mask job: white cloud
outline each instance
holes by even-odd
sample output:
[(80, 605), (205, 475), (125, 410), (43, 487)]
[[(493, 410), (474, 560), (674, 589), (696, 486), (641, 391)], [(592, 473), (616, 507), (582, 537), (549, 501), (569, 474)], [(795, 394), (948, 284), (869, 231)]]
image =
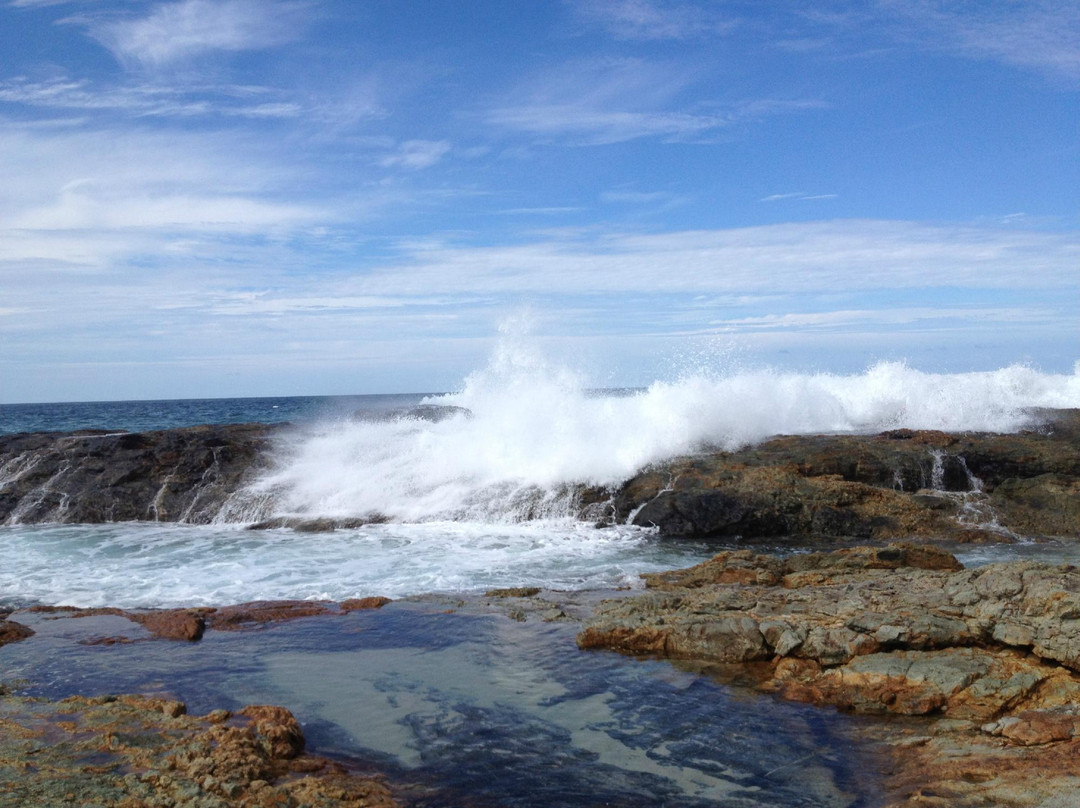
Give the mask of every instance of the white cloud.
[(588, 22), (600, 25), (617, 38), (631, 40), (683, 39), (693, 37), (721, 33), (729, 29), (734, 24), (718, 14), (715, 7), (660, 0), (573, 0), (571, 4), (579, 15)]
[(649, 137), (678, 141), (706, 139), (733, 125), (775, 115), (821, 108), (824, 104), (815, 100), (758, 99), (722, 105), (696, 103), (692, 108), (684, 108), (679, 99), (681, 92), (699, 78), (698, 71), (679, 64), (660, 64), (637, 59), (573, 61), (541, 73), (521, 85), (500, 104), (488, 111), (486, 118), (493, 125), (542, 137), (564, 137), (586, 145), (602, 145)]
[(968, 328), (972, 322), (984, 323), (1014, 324), (1028, 322), (1042, 322), (1055, 319), (1060, 315), (1052, 310), (1028, 307), (1004, 308), (971, 307), (966, 308), (943, 306), (938, 308), (926, 307), (902, 307), (875, 309), (785, 313), (713, 320), (709, 324), (721, 332), (735, 332), (781, 330), (834, 329), (849, 330), (854, 326), (908, 326), (918, 324), (931, 324), (935, 327)]
[(294, 184), (298, 170), (277, 160), (273, 149), (235, 134), (170, 133), (71, 130), (30, 131), (11, 126), (0, 128), (0, 173), (6, 178), (0, 189), (0, 260), (8, 262), (46, 262), (54, 266), (108, 267), (137, 255), (160, 257), (174, 252), (192, 239), (283, 234), (335, 219), (321, 204), (307, 204), (293, 197), (286, 201), (283, 191)]
[(24, 76), (0, 82), (0, 101), (50, 109), (77, 110), (91, 112), (118, 112), (137, 117), (188, 117), (214, 115), (259, 118), (294, 118), (303, 110), (297, 103), (278, 100), (262, 100), (277, 94), (272, 89), (257, 87), (190, 87), (180, 88), (162, 85), (136, 84), (100, 88), (85, 80), (58, 77), (34, 82)]
[(742, 228), (639, 235), (569, 232), (561, 239), (556, 234), (534, 243), (513, 246), (467, 247), (428, 245), (400, 262), (371, 272), (362, 283), (367, 294), (459, 292), (540, 293), (555, 291), (566, 294), (611, 292), (722, 293), (754, 294), (960, 287), (983, 289), (1076, 289), (1080, 284), (1080, 242), (1076, 235), (1000, 228), (932, 226), (908, 222), (844, 220)]
[(1055, 0), (1013, 0), (1009, 2), (970, 3), (955, 7), (927, 0), (882, 0), (881, 5), (886, 11), (900, 16), (917, 36), (928, 44), (969, 57), (999, 61), (1016, 66), (1035, 69), (1051, 75), (1080, 80), (1080, 4)]
[(418, 139), (406, 141), (400, 144), (393, 153), (381, 159), (378, 163), (385, 167), (399, 166), (409, 169), (423, 169), (434, 165), (451, 151), (451, 144), (446, 140), (434, 141)]
[(159, 4), (148, 14), (139, 18), (90, 23), (90, 33), (123, 61), (154, 67), (185, 60), (213, 51), (232, 52), (268, 48), (294, 40), (302, 31), (305, 12), (310, 8), (308, 4), (275, 0), (181, 0), (177, 2)]
[(757, 200), (760, 202), (772, 202), (792, 200), (810, 201), (819, 200), (828, 200), (837, 198), (837, 194), (825, 193), (827, 194), (810, 194), (802, 192), (789, 192), (783, 193), (772, 194)]

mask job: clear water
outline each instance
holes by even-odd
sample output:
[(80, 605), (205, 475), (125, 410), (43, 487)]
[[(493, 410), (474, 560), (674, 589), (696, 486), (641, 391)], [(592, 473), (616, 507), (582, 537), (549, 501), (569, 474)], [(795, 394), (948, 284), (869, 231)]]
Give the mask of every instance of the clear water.
[(875, 767), (865, 746), (850, 731), (859, 723), (831, 712), (742, 693), (663, 663), (575, 649), (573, 624), (524, 622), (467, 610), (446, 614), (444, 604), (394, 603), (379, 611), (297, 621), (254, 632), (210, 633), (198, 644), (154, 642), (107, 646), (79, 645), (87, 637), (133, 632), (130, 623), (115, 617), (51, 620), (39, 615), (19, 615), (40, 633), (29, 641), (0, 648), (0, 665), (9, 677), (27, 676), (36, 683), (29, 692), (55, 698), (75, 693), (144, 692), (186, 700), (192, 713), (252, 703), (286, 704), (302, 723), (311, 750), (384, 771), (413, 807), (625, 806), (845, 808), (873, 804)]

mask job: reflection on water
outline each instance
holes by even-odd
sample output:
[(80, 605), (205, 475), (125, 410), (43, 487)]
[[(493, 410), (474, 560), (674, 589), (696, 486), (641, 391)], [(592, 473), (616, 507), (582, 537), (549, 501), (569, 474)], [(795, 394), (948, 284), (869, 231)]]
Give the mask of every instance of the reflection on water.
[(167, 693), (188, 702), (192, 713), (251, 703), (278, 703), (291, 708), (304, 725), (311, 750), (379, 768), (403, 788), (404, 799), (413, 806), (759, 806), (862, 806), (873, 789), (864, 755), (845, 733), (850, 720), (826, 711), (745, 694), (660, 661), (634, 660), (608, 653), (580, 653), (574, 644), (575, 624), (514, 621), (491, 614), (447, 613), (430, 605), (395, 603), (379, 611), (304, 620), (246, 633), (209, 633), (200, 644), (155, 641), (105, 647), (76, 644), (88, 635), (140, 634), (119, 617), (48, 620), (39, 615), (19, 615), (40, 632), (29, 641), (0, 648), (0, 663), (7, 678), (25, 677), (33, 681), (32, 693), (55, 697), (76, 693), (137, 692)]

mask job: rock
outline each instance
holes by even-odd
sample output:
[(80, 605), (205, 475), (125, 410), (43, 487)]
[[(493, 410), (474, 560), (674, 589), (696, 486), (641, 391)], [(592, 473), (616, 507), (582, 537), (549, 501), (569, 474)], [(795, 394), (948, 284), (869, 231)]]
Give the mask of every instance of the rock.
[(0, 804), (49, 806), (78, 803), (113, 808), (177, 805), (228, 808), (308, 805), (323, 808), (392, 808), (397, 804), (380, 779), (349, 773), (342, 765), (303, 754), (303, 736), (293, 715), (281, 707), (261, 706), (245, 708), (236, 715), (191, 717), (180, 702), (126, 695), (91, 698), (74, 697), (59, 702), (3, 697), (0, 702), (4, 732), (0, 734)]
[[(1039, 413), (1040, 429), (1012, 435), (972, 434), (951, 435), (930, 431), (895, 430), (876, 435), (784, 436), (744, 449), (676, 458), (641, 471), (614, 491), (584, 484), (565, 486), (582, 518), (602, 524), (631, 522), (677, 537), (851, 537), (882, 542), (911, 537), (965, 541), (1002, 541), (1016, 534), (1080, 538), (1080, 413), (1071, 410)], [(378, 512), (342, 518), (271, 516), (271, 497), (237, 496), (240, 489), (270, 465), (271, 442), (285, 427), (248, 424), (198, 427), (132, 434), (93, 432), (0, 435), (0, 523), (75, 522), (150, 520), (204, 523), (217, 518), (248, 523), (259, 529), (286, 527), (305, 532), (320, 532), (386, 521)], [(465, 416), (458, 408), (426, 405), (388, 418), (430, 420)]]
[[(863, 547), (779, 558), (742, 551), (726, 552), (688, 570), (644, 575), (649, 594), (603, 603), (578, 638), (579, 646), (727, 663), (772, 662), (772, 669), (761, 671), (759, 686), (795, 698), (862, 712), (940, 713), (969, 720), (984, 720), (1019, 705), (1048, 680), (1066, 679), (1057, 696), (1044, 692), (1044, 704), (1063, 704), (1080, 693), (1080, 684), (1056, 665), (1080, 672), (1080, 569), (1019, 561), (964, 571), (952, 556), (936, 549), (907, 545), (892, 545), (882, 548)], [(780, 660), (789, 656), (815, 663), (812, 667), (778, 669)]]
[(1021, 561), (965, 570), (948, 554), (925, 546), (899, 545), (780, 557), (730, 551), (687, 570), (646, 575), (646, 593), (601, 603), (578, 637), (578, 647), (682, 659), (693, 670), (784, 697), (859, 713), (921, 717), (921, 723), (860, 724), (854, 729), (882, 750), (885, 789), (878, 804), (889, 807), (934, 805), (951, 808), (1002, 805), (1025, 808), (1074, 805), (1080, 783), (1080, 569)]
[(188, 610), (177, 609), (138, 613), (129, 613), (129, 617), (144, 627), (156, 636), (165, 639), (185, 641), (197, 641), (202, 638), (205, 628), (205, 620), (202, 615)]
[(370, 597), (346, 599), (338, 604), (341, 611), (347, 613), (353, 611), (362, 610), (379, 609), (393, 601), (389, 598), (380, 596), (370, 596)]
[(1080, 410), (1041, 412), (1044, 428), (1012, 435), (974, 434), (951, 435), (929, 431), (895, 430), (878, 435), (786, 436), (736, 451), (705, 453), (660, 463), (628, 480), (615, 494), (607, 521), (657, 527), (664, 535), (690, 538), (799, 536), (850, 537), (885, 541), (913, 536), (964, 541), (1003, 541), (1015, 534), (1080, 538)]
[(488, 590), (485, 594), (485, 597), (494, 598), (520, 598), (533, 597), (541, 592), (541, 587), (514, 587), (510, 588), (505, 588)]
[(211, 629), (219, 631), (242, 630), (262, 627), (267, 624), (320, 615), (331, 614), (336, 611), (330, 603), (313, 601), (257, 601), (248, 603), (205, 610), (207, 623)]
[(77, 522), (89, 523), (136, 520), (206, 523), (218, 516), (230, 496), (266, 465), (271, 438), (281, 427), (250, 424), (244, 425), (205, 426), (141, 433), (90, 432), (0, 435), (0, 523)]
[(0, 619), (0, 646), (26, 639), (35, 633), (32, 629), (17, 622), (4, 619)]
[(332, 532), (338, 529), (356, 529), (371, 524), (384, 524), (390, 520), (383, 514), (369, 514), (363, 517), (330, 518), (276, 517), (248, 525), (246, 529), (251, 530), (279, 529), (288, 528), (300, 532), (311, 533)]

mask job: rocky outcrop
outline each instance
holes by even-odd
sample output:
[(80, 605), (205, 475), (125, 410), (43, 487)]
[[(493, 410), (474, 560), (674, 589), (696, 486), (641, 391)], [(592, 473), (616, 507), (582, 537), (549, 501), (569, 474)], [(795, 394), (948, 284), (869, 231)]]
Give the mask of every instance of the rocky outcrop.
[(0, 805), (90, 805), (112, 808), (180, 805), (249, 808), (391, 808), (398, 804), (382, 781), (353, 773), (328, 759), (304, 754), (304, 738), (299, 724), (288, 710), (271, 706), (251, 706), (234, 714), (218, 709), (202, 717), (188, 716), (181, 702), (132, 695), (91, 698), (76, 697), (54, 702), (0, 695)]
[(872, 436), (783, 436), (736, 452), (712, 452), (676, 459), (644, 471), (620, 487), (603, 519), (658, 527), (664, 535), (700, 538), (727, 537), (817, 536), (888, 540), (914, 536), (965, 541), (1010, 541), (1016, 534), (1080, 538), (1080, 411), (1042, 413), (1043, 427), (1014, 435), (952, 434), (930, 431), (895, 430)]
[(265, 465), (271, 437), (279, 427), (248, 425), (203, 426), (143, 433), (114, 433), (98, 432), (18, 434), (0, 436), (0, 524), (55, 522), (67, 523), (142, 520), (208, 523), (218, 515), (228, 498)]
[(892, 804), (1035, 806), (1080, 782), (1080, 689), (1080, 569), (1021, 561), (963, 570), (952, 556), (924, 545), (890, 545), (783, 557), (729, 551), (688, 570), (646, 575), (646, 594), (603, 603), (578, 637), (579, 647), (674, 658), (724, 678), (793, 699), (864, 714), (920, 716), (931, 722), (920, 727), (902, 725), (883, 732), (895, 766), (890, 772), (897, 794)]
[[(617, 489), (566, 485), (561, 493), (584, 517), (604, 524), (625, 523), (654, 527), (672, 537), (843, 537), (884, 541), (908, 537), (977, 541), (1011, 540), (1018, 534), (1077, 538), (1080, 534), (1080, 414), (1075, 410), (1043, 413), (1042, 428), (1014, 435), (967, 434), (898, 430), (875, 435), (781, 437), (734, 452), (708, 452), (675, 459), (644, 470)], [(0, 524), (145, 520), (203, 523), (215, 520), (256, 522), (253, 527), (319, 532), (385, 521), (376, 513), (347, 518), (272, 516), (272, 502), (233, 496), (271, 464), (270, 443), (281, 427), (254, 425), (196, 427), (135, 434), (94, 432), (0, 435)]]

